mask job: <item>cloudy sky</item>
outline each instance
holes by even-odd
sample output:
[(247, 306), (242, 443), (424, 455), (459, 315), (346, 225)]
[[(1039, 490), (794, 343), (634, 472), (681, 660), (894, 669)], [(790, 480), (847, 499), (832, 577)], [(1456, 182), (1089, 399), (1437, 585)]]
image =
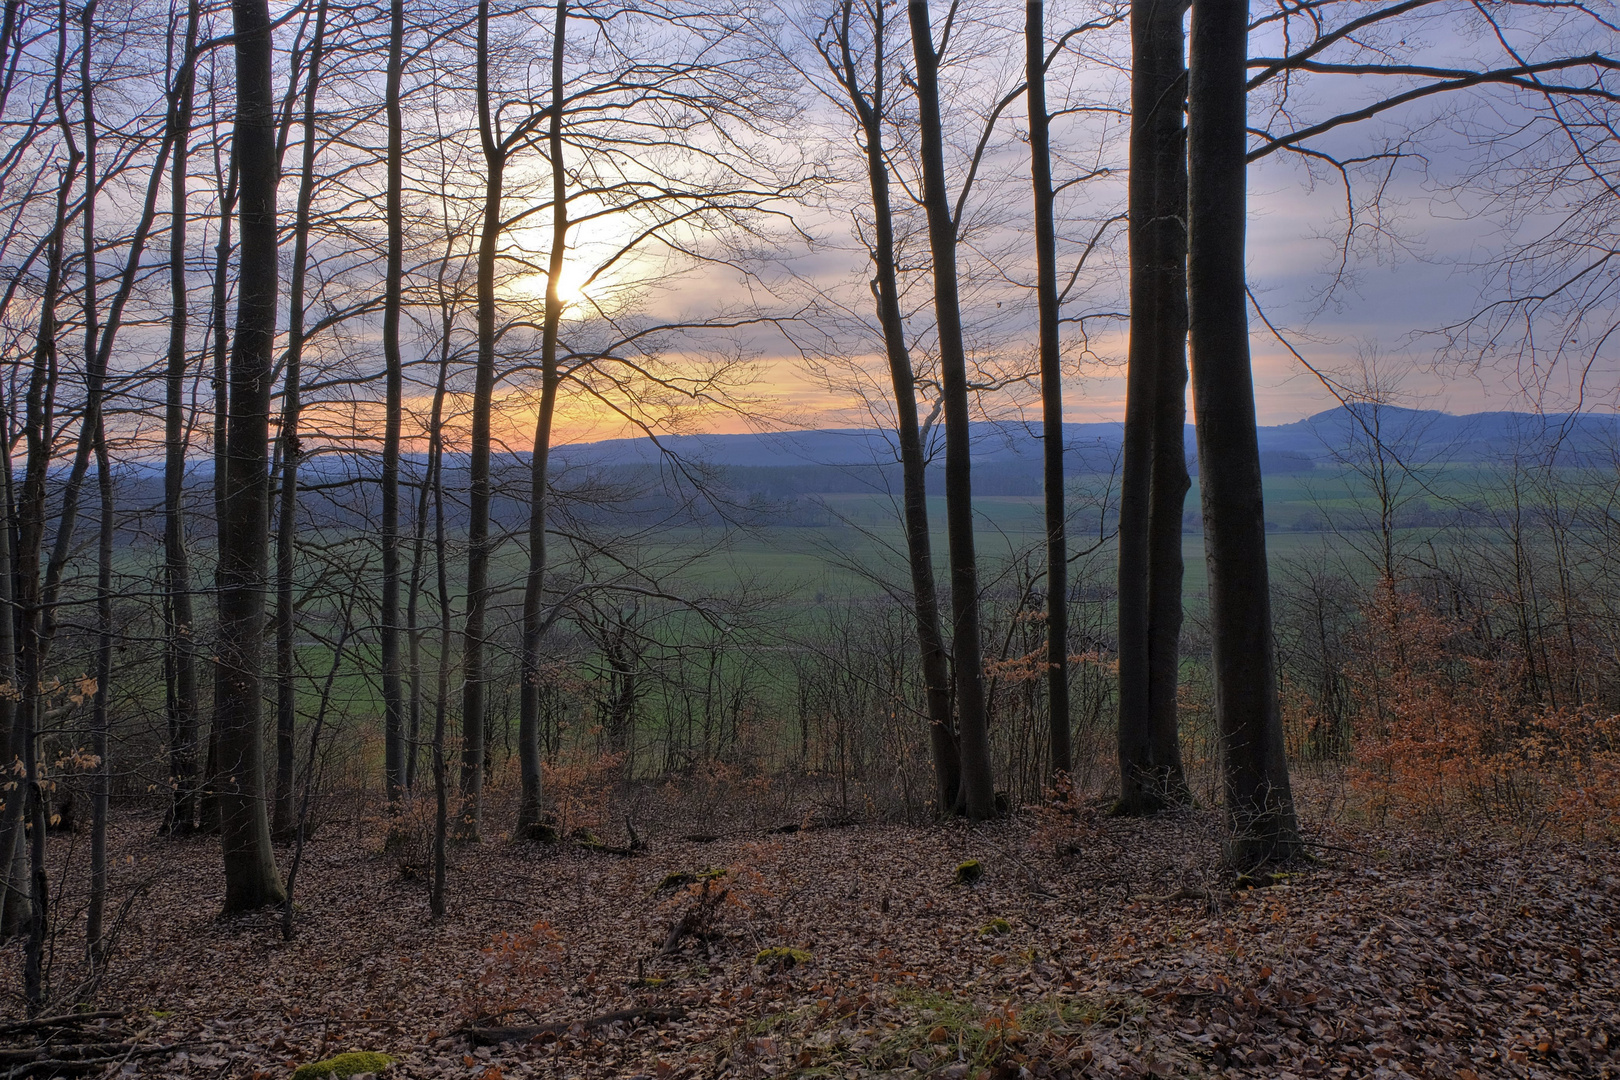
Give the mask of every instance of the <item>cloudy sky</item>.
[[(1340, 262), (1345, 223), (1345, 190), (1328, 170), (1307, 171), (1295, 155), (1277, 154), (1250, 168), (1250, 285), (1268, 317), (1312, 367), (1353, 386), (1372, 376), (1404, 403), (1456, 412), (1541, 407), (1614, 409), (1620, 402), (1620, 347), (1607, 343), (1525, 358), (1510, 323), (1493, 348), (1448, 349), (1439, 329), (1458, 324), (1509, 293), (1500, 260), (1518, 244), (1568, 225), (1567, 208), (1614, 181), (1612, 149), (1592, 155), (1611, 116), (1601, 109), (1574, 117), (1601, 131), (1587, 141), (1588, 169), (1545, 189), (1535, 168), (1559, 157), (1575, 159), (1568, 138), (1550, 136), (1547, 111), (1541, 97), (1497, 88), (1441, 94), (1313, 140), (1310, 147), (1348, 159), (1395, 148), (1401, 156), (1388, 170), (1377, 161), (1354, 172), (1356, 198), (1368, 200), (1376, 183), (1382, 192), (1375, 217), (1364, 204), (1349, 261)], [(1586, 14), (1500, 7), (1493, 27), (1470, 3), (1435, 3), (1425, 13), (1322, 58), (1348, 63), (1378, 61), (1473, 70), (1564, 55), (1614, 50), (1613, 33)], [(1255, 317), (1254, 367), (1261, 423), (1290, 422), (1336, 404), (1335, 395)], [(1263, 89), (1252, 97), (1255, 126), (1305, 125), (1420, 84), (1417, 78), (1323, 73), (1291, 88), (1285, 118)], [(1071, 420), (1118, 419), (1123, 409), (1123, 372), (1092, 364), (1067, 389), (1067, 412)], [(782, 371), (779, 390), (814, 412), (835, 403)], [(1606, 284), (1587, 320), (1568, 334), (1570, 341), (1613, 324)], [(1600, 213), (1584, 224), (1597, 249), (1612, 247), (1613, 222)], [(1101, 356), (1123, 357), (1127, 331), (1122, 327), (1092, 342)], [(1535, 324), (1543, 346), (1562, 329), (1551, 310)], [(1274, 35), (1256, 34), (1250, 55), (1273, 55), (1281, 47)], [(1591, 68), (1559, 75), (1570, 85), (1592, 79)], [(1341, 18), (1361, 15), (1368, 5), (1340, 4)], [(1114, 75), (1091, 75), (1093, 92)], [(1595, 10), (1611, 19), (1615, 12), (1602, 3)]]

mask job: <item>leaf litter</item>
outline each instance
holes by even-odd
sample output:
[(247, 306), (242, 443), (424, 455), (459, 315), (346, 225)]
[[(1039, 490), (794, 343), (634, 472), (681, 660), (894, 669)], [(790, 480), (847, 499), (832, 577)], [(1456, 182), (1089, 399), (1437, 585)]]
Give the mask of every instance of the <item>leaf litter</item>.
[[(282, 941), (276, 913), (218, 920), (222, 886), (216, 843), (157, 838), (149, 821), (124, 822), (113, 834), (115, 900), (130, 899), (110, 966), (88, 997), (163, 1050), (100, 1067), (105, 1075), (268, 1079), (347, 1051), (378, 1051), (396, 1059), (388, 1077), (721, 1079), (896, 1076), (948, 1080), (1107, 1077), (1620, 1077), (1620, 859), (1611, 845), (1444, 838), (1420, 831), (1340, 829), (1318, 835), (1320, 862), (1245, 883), (1220, 870), (1217, 819), (1199, 811), (1150, 822), (1108, 819), (1095, 808), (1062, 829), (1027, 816), (990, 826), (878, 826), (684, 839), (654, 835), (641, 858), (496, 842), (454, 851), (446, 920), (429, 921), (425, 883), (401, 874), (375, 825), (320, 837), (301, 875), (294, 940)], [(53, 986), (59, 998), (73, 994), (79, 927), (64, 924), (54, 943)], [(22, 1038), (20, 994), (12, 995), (0, 1035)], [(957, 871), (971, 861), (982, 871), (968, 882)], [(5, 946), (20, 975), (20, 945)]]

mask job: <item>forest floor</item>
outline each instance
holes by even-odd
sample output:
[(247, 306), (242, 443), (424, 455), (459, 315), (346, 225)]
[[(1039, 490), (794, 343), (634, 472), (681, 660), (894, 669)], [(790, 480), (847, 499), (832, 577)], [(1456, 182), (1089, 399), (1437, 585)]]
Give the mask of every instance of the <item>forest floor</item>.
[[(778, 833), (742, 828), (705, 842), (649, 829), (646, 852), (631, 857), (493, 841), (454, 851), (446, 919), (430, 921), (417, 853), (383, 852), (379, 821), (321, 833), (306, 849), (293, 939), (270, 913), (222, 921), (218, 843), (157, 838), (152, 820), (122, 821), (113, 837), (116, 950), (93, 1003), (131, 1012), (99, 1023), (138, 1046), (169, 1046), (105, 1068), (106, 1075), (281, 1080), (297, 1065), (356, 1049), (393, 1055), (389, 1077), (521, 1078), (980, 1077), (1620, 1077), (1620, 857), (1613, 844), (1446, 837), (1406, 829), (1313, 828), (1320, 861), (1286, 876), (1242, 884), (1219, 869), (1217, 821), (1205, 812), (1152, 822), (1110, 820), (1094, 802), (1075, 813), (1037, 813), (988, 827), (875, 825)], [(52, 989), (59, 1005), (73, 999), (82, 911), (68, 895), (53, 948)], [(479, 1046), (469, 1026), (552, 1025), (541, 1036)], [(74, 881), (84, 845), (56, 839), (57, 880)], [(962, 863), (978, 862), (982, 877), (959, 883)], [(21, 972), (20, 948), (13, 942), (3, 954)], [(668, 874), (697, 878), (660, 889)]]

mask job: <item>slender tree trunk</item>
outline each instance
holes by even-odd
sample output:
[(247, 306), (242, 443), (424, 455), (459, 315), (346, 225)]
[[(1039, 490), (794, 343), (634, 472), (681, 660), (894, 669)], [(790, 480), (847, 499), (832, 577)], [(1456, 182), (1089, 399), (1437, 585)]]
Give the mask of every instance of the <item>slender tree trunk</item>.
[(407, 670), (409, 682), (409, 691), (405, 745), (405, 789), (414, 792), (420, 758), (419, 745), (424, 697), (422, 650), (421, 599), (425, 575), (427, 539), (426, 533), (432, 488), (430, 480), (425, 471), (419, 487), (413, 523), (412, 563), (407, 591), (405, 622), (408, 648)]
[(552, 222), (541, 358), (541, 392), (531, 457), (529, 547), (529, 564), (524, 588), (520, 697), (519, 750), (521, 790), (517, 835), (536, 839), (544, 835), (540, 740), (540, 650), (545, 627), (542, 611), (547, 560), (546, 531), (549, 491), (547, 477), (551, 431), (559, 381), (557, 353), (559, 329), (563, 307), (559, 290), (569, 230), (566, 174), (564, 170), (562, 127), (564, 99), (563, 69), (568, 15), (568, 0), (556, 0), (551, 63), (551, 99), (547, 137), (547, 156), (552, 178)]
[(1060, 308), (1057, 284), (1054, 208), (1050, 147), (1050, 118), (1047, 111), (1045, 87), (1046, 64), (1043, 2), (1031, 0), (1026, 4), (1026, 75), (1037, 263), (1037, 290), (1043, 429), (1043, 480), (1046, 539), (1047, 686), (1051, 782), (1072, 771), (1067, 647), (1068, 581), (1064, 476), (1064, 449), (1061, 358), (1059, 330)]
[(1185, 88), (1183, 0), (1146, 0), (1132, 8), (1132, 118), (1129, 202), (1132, 325), (1130, 338), (1118, 563), (1119, 710), (1118, 737), (1122, 796), (1114, 812), (1125, 815), (1151, 815), (1189, 801), (1180, 755), (1177, 726), (1182, 573), (1182, 510), (1189, 485), (1185, 464), (1186, 304), (1186, 153), (1182, 115)]
[(233, 0), (237, 103), (233, 153), (239, 165), (241, 265), (236, 328), (231, 356), (229, 419), (227, 432), (225, 512), (221, 520), (220, 661), (224, 673), (215, 712), (219, 751), (218, 777), (225, 886), (224, 911), (233, 913), (281, 903), (286, 895), (274, 862), (265, 797), (261, 689), (268, 545), (269, 417), (278, 285), (276, 214), (276, 164), (271, 29), (268, 0)]
[[(23, 437), (27, 447), (22, 493), (17, 505), (16, 596), (18, 615), (18, 716), (14, 746), (19, 751), (23, 766), (19, 787), (14, 796), (21, 812), (19, 845), (26, 848), (27, 901), (16, 904), (26, 935), (24, 950), (24, 993), (27, 1010), (37, 1012), (44, 1004), (44, 956), (48, 915), (45, 876), (45, 816), (42, 805), (44, 779), (40, 771), (38, 736), (45, 657), (42, 623), (41, 567), (47, 511), (47, 478), (52, 456), (55, 393), (58, 376), (57, 307), (61, 292), (70, 196), (83, 158), (64, 114), (60, 116), (68, 152), (61, 166), (45, 278), (39, 304), (40, 314), (24, 413)], [(59, 7), (56, 73), (51, 90), (60, 107), (62, 84), (68, 59), (65, 7)]]
[[(217, 599), (225, 585), (224, 556), (227, 529), (227, 462), (230, 386), (229, 369), (230, 332), (227, 325), (232, 226), (240, 193), (240, 173), (236, 146), (233, 140), (220, 197), (219, 239), (216, 247), (211, 309), (213, 333), (213, 491), (216, 534), (215, 594)], [(228, 672), (221, 660), (223, 645), (219, 638), (223, 628), (216, 626), (216, 653), (213, 664), (216, 716), (210, 724), (199, 810), (201, 831), (213, 833), (220, 829), (219, 773), (220, 763), (218, 704), (225, 696), (224, 681)]]
[(872, 7), (874, 49), (872, 93), (862, 93), (850, 37), (853, 1), (844, 0), (835, 69), (849, 96), (862, 130), (873, 214), (873, 291), (882, 330), (896, 408), (896, 432), (902, 467), (902, 498), (915, 627), (928, 710), (930, 740), (936, 783), (936, 805), (941, 816), (953, 813), (961, 796), (961, 755), (952, 714), (949, 660), (943, 638), (932, 558), (926, 485), (926, 463), (916, 398), (915, 375), (905, 337), (904, 319), (900, 303), (889, 173), (882, 128), (885, 117), (885, 27), (883, 6)]
[[(18, 518), (13, 489), (13, 463), (11, 455), (12, 422), (9, 406), (0, 401), (0, 417), (6, 429), (0, 433), (0, 510), (5, 516), (0, 523), (0, 682), (7, 691), (0, 695), (0, 763), (13, 770), (21, 757), (23, 733), (17, 726), (21, 717), (15, 703), (18, 692), (16, 657), (16, 609), (14, 601), (13, 527)], [(9, 939), (20, 931), (25, 920), (28, 893), (24, 883), (26, 864), (22, 858), (22, 800), (19, 789), (11, 789), (0, 802), (0, 940)]]
[(961, 751), (963, 801), (967, 817), (976, 822), (994, 817), (995, 805), (980, 643), (980, 608), (971, 493), (969, 411), (965, 346), (960, 312), (955, 250), (956, 230), (949, 201), (943, 159), (943, 132), (938, 83), (939, 58), (934, 49), (927, 0), (908, 0), (908, 10), (915, 61), (920, 124), (924, 203), (929, 227), (946, 430), (946, 503), (953, 617), (952, 643)]
[[(16, 707), (18, 686), (15, 590), (14, 585), (15, 528), (18, 521), (12, 455), (13, 417), (9, 406), (0, 408), (4, 428), (0, 435), (0, 509), (5, 513), (0, 525), (0, 680), (9, 692), (0, 695), (0, 765), (14, 770), (22, 755), (22, 714)], [(29, 920), (26, 852), (23, 842), (23, 790), (14, 789), (0, 801), (0, 941), (20, 933)], [(16, 39), (23, 10), (21, 0), (7, 0), (0, 22), (0, 52), (9, 68), (20, 44)], [(8, 78), (0, 92), (0, 112), (4, 107), (11, 84)]]
[(439, 370), (431, 414), (427, 484), (431, 485), (434, 498), (434, 547), (435, 581), (439, 613), (439, 658), (436, 670), (432, 759), (435, 799), (435, 821), (432, 852), (432, 880), (430, 894), (430, 913), (434, 919), (444, 916), (447, 872), (446, 849), (449, 831), (449, 784), (446, 761), (446, 729), (450, 681), (452, 636), (443, 481), (443, 440), (441, 424), (448, 377), (452, 320), (447, 313), (444, 319)]
[(98, 553), (96, 685), (92, 703), (91, 750), (97, 761), (91, 779), (92, 823), (90, 864), (91, 876), (86, 926), (87, 948), (92, 968), (99, 968), (104, 958), (103, 923), (108, 878), (107, 843), (110, 787), (109, 705), (113, 649), (113, 615), (111, 574), (114, 542), (114, 498), (104, 420), (98, 417), (95, 451), (100, 509)]
[(387, 189), (385, 214), (388, 233), (382, 338), (386, 375), (385, 427), (382, 466), (382, 521), (381, 672), (385, 719), (385, 786), (390, 806), (397, 809), (406, 784), (405, 706), (401, 676), (399, 486), (403, 375), (399, 335), (402, 300), (403, 256), (403, 131), (401, 100), (404, 24), (404, 0), (391, 0), (386, 99), (387, 133)]
[(170, 760), (171, 795), (163, 831), (186, 834), (195, 828), (198, 721), (199, 716), (194, 614), (184, 515), (187, 422), (185, 392), (188, 315), (186, 275), (188, 145), (194, 99), (196, 46), (200, 20), (200, 0), (189, 0), (183, 60), (172, 90), (170, 114), (173, 133), (169, 270), (171, 305), (165, 384), (164, 577), (166, 698)]
[[(111, 671), (112, 637), (111, 565), (113, 542), (113, 500), (103, 412), (105, 366), (91, 361), (102, 355), (98, 309), (95, 209), (98, 174), (98, 136), (92, 71), (95, 0), (82, 8), (81, 96), (84, 115), (85, 195), (82, 213), (84, 240), (84, 320), (87, 390), (86, 425), (96, 461), (100, 513), (97, 568), (97, 642), (91, 722), (91, 750), (97, 761), (90, 779), (92, 810), (89, 893), (86, 917), (87, 956), (93, 969), (100, 966), (103, 947), (102, 934), (107, 882), (106, 850), (108, 797), (108, 695)], [(153, 178), (162, 174), (161, 162)], [(129, 257), (138, 258), (138, 247)]]
[(296, 613), (294, 595), (299, 485), (302, 353), (305, 342), (305, 304), (309, 236), (315, 179), (317, 98), (328, 9), (326, 0), (318, 4), (306, 75), (299, 193), (297, 198), (289, 292), (289, 322), (281, 417), (281, 473), (276, 544), (276, 604), (274, 616), (276, 661), (276, 768), (272, 830), (277, 837), (290, 837), (295, 829), (294, 788), (297, 681), (296, 676)]
[(491, 416), (495, 368), (495, 275), (497, 250), (501, 231), (501, 196), (506, 152), (500, 139), (489, 98), (489, 0), (479, 0), (477, 28), (477, 93), (481, 139), (486, 165), (485, 203), (477, 266), (477, 356), (472, 414), (469, 472), (469, 507), (466, 617), (463, 632), (463, 690), (461, 794), (464, 802), (457, 832), (461, 841), (476, 842), (481, 834), (486, 747), (485, 742), (486, 706), (485, 633), (488, 599), (488, 571), (492, 548), (489, 523), (491, 495), (490, 486)]
[(1247, 4), (1197, 0), (1191, 29), (1188, 133), (1190, 342), (1210, 597), (1216, 721), (1221, 744), (1230, 862), (1245, 867), (1293, 857), (1301, 850), (1284, 749), (1277, 688), (1245, 283), (1245, 199)]

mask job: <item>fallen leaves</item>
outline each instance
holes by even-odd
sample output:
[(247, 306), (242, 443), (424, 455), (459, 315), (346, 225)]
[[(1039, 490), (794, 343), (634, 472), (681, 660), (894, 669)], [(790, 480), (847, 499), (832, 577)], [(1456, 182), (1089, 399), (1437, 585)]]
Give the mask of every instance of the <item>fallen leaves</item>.
[[(401, 880), (371, 834), (335, 831), (314, 843), (294, 941), (282, 942), (272, 914), (220, 922), (217, 847), (205, 840), (156, 839), (148, 822), (125, 823), (113, 837), (126, 893), (147, 884), (130, 908), (99, 1002), (134, 1009), (150, 1042), (185, 1049), (130, 1065), (147, 1075), (180, 1078), (286, 1076), (291, 1065), (373, 1048), (397, 1058), (391, 1077), (522, 1080), (527, 1077), (726, 1078), (892, 1076), (961, 1080), (1149, 1076), (1440, 1077), (1620, 1076), (1620, 861), (1612, 851), (1564, 845), (1530, 848), (1481, 841), (1447, 852), (1419, 833), (1333, 834), (1334, 862), (1241, 890), (1217, 871), (1215, 817), (1191, 813), (1159, 822), (1098, 819), (1086, 825), (1090, 845), (1059, 856), (1023, 820), (989, 826), (881, 827), (697, 840), (654, 834), (642, 859), (496, 843), (456, 852), (448, 920), (428, 922), (423, 884)], [(724, 878), (731, 893), (666, 955), (670, 925)], [(529, 1033), (494, 1045), (473, 1045), (465, 1032), (470, 1024)], [(958, 867), (972, 861), (982, 872), (970, 888), (956, 887)], [(75, 928), (64, 925), (59, 957), (73, 956)], [(814, 960), (758, 963), (799, 950)], [(69, 984), (68, 960), (59, 960), (57, 985)]]

